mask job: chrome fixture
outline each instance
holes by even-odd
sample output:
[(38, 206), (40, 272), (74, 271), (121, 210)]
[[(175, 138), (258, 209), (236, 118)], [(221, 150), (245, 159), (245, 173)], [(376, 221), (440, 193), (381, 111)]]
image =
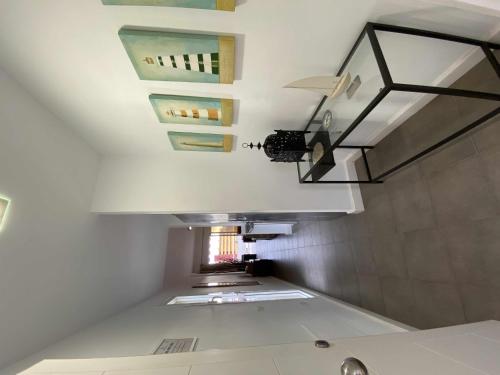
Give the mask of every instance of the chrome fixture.
[(369, 375), (368, 371), (365, 365), (359, 360), (355, 358), (351, 357), (344, 360), (341, 366), (341, 375)]

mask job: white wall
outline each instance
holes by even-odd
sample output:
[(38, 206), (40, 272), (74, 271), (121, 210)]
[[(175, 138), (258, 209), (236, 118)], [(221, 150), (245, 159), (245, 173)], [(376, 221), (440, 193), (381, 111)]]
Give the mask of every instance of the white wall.
[[(199, 239), (199, 235), (202, 235), (203, 228), (193, 228), (192, 232), (184, 228), (170, 228), (167, 245), (167, 253), (165, 267), (165, 274), (164, 285), (165, 287), (181, 285), (185, 282), (186, 277), (192, 273), (193, 269), (195, 253), (195, 246), (201, 246)], [(200, 257), (197, 256), (198, 260), (201, 261)]]
[(496, 16), (500, 15), (500, 3), (496, 0), (427, 0), (440, 5), (449, 6), (453, 6), (468, 11), (482, 13), (489, 16)]
[[(401, 332), (405, 330), (389, 322), (349, 307), (342, 303), (320, 296), (314, 299), (203, 306), (164, 306), (165, 302), (177, 295), (214, 293), (215, 289), (193, 289), (189, 286), (169, 290), (129, 310), (64, 340), (31, 357), (0, 374), (9, 375), (15, 371), (24, 369), (45, 358), (88, 358), (133, 356), (151, 354), (163, 338), (199, 337), (197, 351), (213, 349), (225, 349), (310, 341), (319, 338), (330, 339), (388, 333)], [(225, 288), (224, 291), (233, 290), (274, 290), (289, 289), (298, 287), (272, 278), (259, 278), (263, 285), (253, 287)], [(191, 279), (191, 283), (202, 281), (241, 280), (238, 276), (217, 276), (203, 277), (199, 276)]]
[[(236, 12), (217, 12), (169, 7), (123, 7), (104, 6), (100, 0), (76, 1), (46, 0), (0, 0), (0, 64), (49, 108), (107, 156), (100, 174), (93, 206), (94, 212), (209, 212), (322, 210), (343, 212), (356, 209), (350, 195), (350, 186), (302, 186), (298, 184), (295, 165), (274, 165), (260, 152), (241, 149), (242, 142), (261, 141), (275, 129), (302, 129), (320, 99), (320, 95), (303, 90), (282, 89), (289, 82), (308, 76), (335, 73), (367, 20), (414, 26), (486, 39), (498, 25), (496, 17), (443, 6), (436, 6), (433, 1), (403, 0), (313, 0), (240, 1)], [(236, 36), (236, 80), (232, 86), (187, 82), (139, 81), (117, 34), (123, 25), (214, 33), (228, 33)], [(235, 151), (229, 154), (173, 152), (166, 130), (201, 131), (199, 126), (159, 124), (147, 96), (154, 93), (230, 97), (235, 100), (235, 123), (231, 128), (202, 127), (205, 132), (235, 134)], [(426, 54), (426, 73), (439, 75), (445, 57), (454, 58), (445, 48), (439, 48), (439, 54)], [(341, 163), (336, 169), (340, 174), (346, 174)], [(396, 97), (393, 105), (400, 108), (402, 102)], [(413, 66), (403, 59), (403, 66)]]
[[(366, 0), (361, 8), (351, 1), (315, 1), (313, 8), (307, 0), (265, 2), (249, 1), (240, 5), (234, 15), (214, 14), (207, 17), (196, 12), (122, 7), (106, 11), (111, 18), (101, 22), (125, 22), (157, 27), (159, 17), (169, 18), (169, 27), (192, 29), (193, 23), (200, 27), (237, 34), (237, 70), (241, 70), (241, 75), (232, 86), (136, 81), (127, 94), (135, 96), (127, 99), (111, 95), (117, 102), (102, 108), (106, 120), (119, 116), (110, 126), (117, 127), (116, 134), (126, 131), (127, 152), (121, 148), (105, 158), (98, 180), (93, 205), (94, 212), (198, 212), (223, 213), (227, 212), (326, 211), (347, 212), (358, 211), (362, 206), (353, 185), (302, 185), (298, 183), (296, 166), (270, 162), (262, 152), (241, 149), (242, 142), (262, 140), (275, 129), (302, 129), (320, 99), (318, 95), (302, 90), (286, 90), (281, 87), (292, 80), (316, 74), (332, 74), (341, 63), (367, 19), (469, 36), (489, 40), (498, 27), (497, 18), (423, 1)], [(194, 89), (233, 97), (237, 103), (234, 127), (222, 129), (206, 129), (211, 132), (224, 132), (236, 135), (235, 147), (231, 154), (173, 152), (166, 137), (166, 130), (200, 131), (196, 126), (157, 124), (147, 101), (139, 100), (151, 93), (169, 93), (192, 94)], [(395, 82), (429, 84), (439, 81), (455, 72), (462, 72), (460, 64), (472, 54), (468, 46), (421, 38), (404, 37), (399, 34), (378, 33)], [(383, 86), (378, 68), (367, 39), (349, 67), (350, 74), (362, 76), (363, 83), (354, 99), (338, 98), (333, 102), (328, 100), (322, 110), (332, 109), (336, 116), (337, 126), (345, 129)], [(391, 93), (349, 138), (349, 144), (370, 144), (388, 133), (402, 122), (394, 121), (409, 112), (422, 95)], [(336, 152), (337, 165), (328, 178), (346, 180), (345, 152)], [(147, 152), (132, 151), (132, 145), (146, 138), (147, 133), (153, 138)], [(268, 61), (287, 61), (277, 68)], [(306, 24), (308, 32), (299, 27), (289, 27), (296, 24)], [(416, 61), (421, 68), (416, 72), (411, 63)], [(280, 16), (263, 18), (261, 14), (275, 14)], [(119, 83), (131, 77), (124, 74)], [(117, 55), (109, 61), (121, 61)], [(109, 41), (111, 52), (116, 46)], [(100, 11), (94, 9), (92, 17)]]
[[(105, 157), (100, 170), (92, 209), (96, 212), (129, 212), (198, 213), (265, 212), (331, 211), (347, 212), (353, 209), (352, 197), (350, 191), (345, 185), (315, 186), (298, 184), (296, 164), (269, 163), (263, 154), (255, 154), (253, 158), (238, 159), (226, 154), (192, 160), (192, 158), (171, 160), (169, 156), (135, 157)], [(346, 177), (344, 168), (338, 168), (335, 173), (341, 180)]]
[(0, 194), (13, 199), (0, 240), (0, 368), (40, 349), (84, 327), (153, 295), (162, 288), (166, 242), (166, 223), (164, 217), (140, 216), (98, 216), (89, 212), (99, 161), (99, 155), (66, 128), (60, 121), (40, 105), (0, 69)]
[(200, 264), (202, 264), (204, 255), (208, 255), (208, 245), (209, 240), (207, 231), (210, 229), (201, 227), (194, 227), (190, 232), (186, 227), (176, 228), (171, 227), (168, 232), (167, 249), (165, 268), (164, 287), (166, 288), (185, 286), (189, 276), (193, 273), (200, 273)]

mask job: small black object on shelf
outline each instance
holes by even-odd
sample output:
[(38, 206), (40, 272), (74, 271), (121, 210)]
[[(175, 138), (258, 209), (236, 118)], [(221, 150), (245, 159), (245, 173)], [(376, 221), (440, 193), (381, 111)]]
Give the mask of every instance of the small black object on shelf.
[(312, 151), (306, 146), (305, 135), (310, 132), (306, 131), (284, 130), (275, 130), (276, 134), (272, 134), (266, 137), (266, 139), (263, 145), (259, 142), (256, 146), (252, 143), (244, 143), (242, 147), (253, 149), (255, 146), (259, 151), (262, 147), (266, 155), (270, 158), (272, 162), (284, 162), (288, 163), (295, 162), (304, 161), (302, 158), (306, 152)]
[[(308, 148), (312, 150), (311, 155), (309, 162), (312, 170), (311, 177), (312, 181), (318, 181), (336, 165), (333, 152), (329, 151), (331, 147), (330, 137), (328, 131), (324, 130), (320, 130), (314, 134), (314, 136), (308, 144)], [(321, 149), (324, 151), (319, 155), (319, 160), (315, 160), (314, 149), (317, 144), (321, 144)], [(326, 155), (323, 154), (326, 150)]]
[(242, 257), (242, 261), (243, 263), (248, 261), (257, 259), (257, 255), (255, 254), (243, 254)]

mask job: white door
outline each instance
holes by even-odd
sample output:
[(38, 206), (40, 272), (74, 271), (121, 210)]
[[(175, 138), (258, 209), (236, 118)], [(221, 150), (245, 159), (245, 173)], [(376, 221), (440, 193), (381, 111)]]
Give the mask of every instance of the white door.
[(340, 365), (346, 357), (357, 357), (367, 366), (370, 375), (473, 375), (500, 375), (500, 322), (489, 321), (479, 323), (433, 330), (374, 336), (359, 337), (348, 339), (340, 339), (330, 343), (330, 347), (323, 349), (315, 347), (314, 342), (300, 343), (228, 350), (213, 350), (190, 353), (102, 359), (48, 360), (41, 362), (21, 374), (84, 375), (295, 375), (304, 374), (325, 375), (340, 374)]

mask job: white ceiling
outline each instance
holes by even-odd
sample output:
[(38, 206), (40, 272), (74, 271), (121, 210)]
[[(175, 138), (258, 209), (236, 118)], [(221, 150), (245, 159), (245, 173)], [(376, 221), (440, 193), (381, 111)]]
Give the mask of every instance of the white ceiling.
[[(35, 97), (103, 154), (134, 155), (173, 153), (165, 130), (189, 130), (232, 133), (237, 136), (237, 143), (261, 140), (275, 128), (302, 128), (320, 99), (317, 94), (280, 88), (289, 82), (306, 76), (335, 73), (365, 22), (369, 20), (415, 26), (480, 38), (489, 38), (499, 25), (497, 18), (483, 14), (476, 14), (435, 4), (444, 1), (389, 0), (240, 0), (235, 13), (176, 8), (103, 6), (99, 0), (0, 0), (0, 65), (31, 92)], [(237, 79), (233, 85), (139, 81), (117, 35), (118, 30), (125, 25), (170, 29), (233, 34), (237, 36)], [(169, 93), (233, 97), (236, 101), (236, 124), (231, 128), (218, 128), (159, 124), (147, 98), (150, 93)], [(239, 155), (250, 152), (236, 148)]]

